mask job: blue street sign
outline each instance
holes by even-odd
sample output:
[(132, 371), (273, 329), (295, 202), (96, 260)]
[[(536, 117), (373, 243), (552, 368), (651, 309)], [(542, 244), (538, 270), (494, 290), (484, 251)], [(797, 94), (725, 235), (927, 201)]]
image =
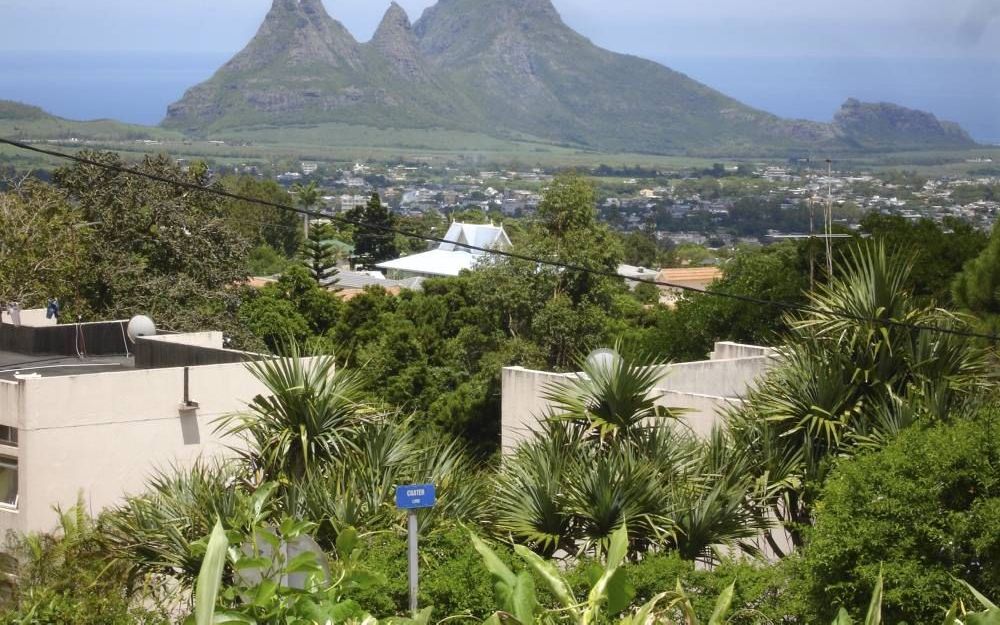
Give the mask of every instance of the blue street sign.
[(436, 500), (436, 493), (434, 484), (421, 484), (417, 485), (409, 485), (396, 487), (396, 504), (398, 508), (408, 510), (434, 507)]

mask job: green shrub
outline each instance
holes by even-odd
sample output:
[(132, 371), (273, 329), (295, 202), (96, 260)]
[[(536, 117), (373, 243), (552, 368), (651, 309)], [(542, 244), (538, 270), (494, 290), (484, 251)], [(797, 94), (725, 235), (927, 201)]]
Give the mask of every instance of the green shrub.
[[(497, 608), (493, 583), (480, 555), (476, 552), (465, 529), (453, 527), (422, 538), (420, 544), (420, 588), (419, 603), (421, 607), (433, 606), (436, 620), (451, 615), (467, 613), (483, 619), (495, 612)], [(367, 590), (354, 593), (350, 597), (377, 617), (406, 614), (408, 609), (407, 540), (405, 534), (386, 532), (372, 535), (362, 549), (362, 563), (368, 569), (385, 577), (386, 582)], [(500, 558), (509, 564), (515, 560), (510, 550), (494, 546)]]
[(937, 621), (953, 598), (963, 593), (955, 578), (967, 581), (988, 596), (1000, 596), (1000, 441), (995, 417), (990, 412), (976, 419), (907, 431), (882, 450), (843, 462), (835, 471), (822, 494), (814, 528), (804, 552), (803, 573), (814, 615), (826, 620), (840, 604), (855, 614), (863, 613), (880, 568), (884, 567), (885, 589), (884, 606), (888, 622), (920, 623)]
[(60, 512), (60, 529), (52, 534), (35, 534), (12, 539), (8, 546), (9, 553), (17, 560), (16, 579), (9, 605), (0, 605), (0, 625), (46, 625), (60, 623), (79, 625), (166, 625), (169, 621), (164, 613), (142, 606), (127, 594), (126, 571), (110, 560), (101, 541), (101, 535), (95, 522), (79, 505), (66, 512)]
[(709, 570), (696, 570), (694, 563), (683, 560), (675, 553), (650, 555), (639, 562), (627, 565), (625, 570), (636, 592), (635, 603), (642, 604), (660, 592), (673, 589), (679, 579), (700, 620), (707, 621), (711, 615), (717, 598), (735, 580), (736, 586), (733, 602), (733, 615), (729, 621), (735, 625), (757, 623), (801, 623), (800, 591), (794, 584), (794, 567), (798, 565), (794, 557), (775, 564), (747, 561), (726, 560)]

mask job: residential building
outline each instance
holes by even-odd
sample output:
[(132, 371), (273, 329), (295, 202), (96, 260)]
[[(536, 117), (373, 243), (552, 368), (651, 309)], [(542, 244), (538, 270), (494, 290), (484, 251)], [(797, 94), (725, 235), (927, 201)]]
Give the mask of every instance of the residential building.
[(661, 269), (655, 278), (659, 282), (677, 286), (661, 286), (661, 303), (672, 307), (687, 290), (705, 291), (711, 283), (721, 278), (723, 273), (719, 267), (683, 267), (681, 268)]
[[(707, 436), (713, 428), (721, 423), (720, 414), (730, 406), (737, 405), (758, 380), (773, 366), (775, 353), (772, 348), (725, 342), (717, 342), (708, 360), (658, 366), (662, 373), (654, 391), (658, 405), (683, 409), (681, 421), (699, 436)], [(519, 367), (507, 367), (502, 370), (501, 440), (503, 452), (510, 453), (522, 442), (533, 436), (550, 407), (546, 394), (552, 388), (583, 373), (559, 373), (529, 370)]]
[(0, 534), (51, 530), (55, 522), (53, 506), (69, 507), (81, 499), (92, 514), (122, 501), (124, 495), (142, 493), (148, 478), (160, 469), (166, 471), (230, 453), (229, 446), (238, 442), (224, 439), (216, 430), (218, 418), (240, 411), (265, 388), (244, 366), (256, 355), (224, 348), (222, 333), (162, 334), (128, 340), (125, 321), (64, 325), (45, 319), (45, 311), (23, 310), (18, 327), (6, 316), (0, 324)]
[(367, 204), (370, 198), (368, 196), (346, 194), (339, 196), (340, 210), (344, 212), (363, 207)]
[[(489, 254), (483, 250), (505, 250), (510, 248), (511, 242), (502, 225), (496, 226), (492, 224), (467, 224), (454, 222), (444, 237), (445, 241), (433, 250), (381, 263), (376, 266), (385, 271), (390, 278), (401, 279), (416, 277), (437, 277), (458, 276), (462, 271), (474, 269), (477, 263)], [(469, 245), (479, 249), (470, 249), (462, 245)]]

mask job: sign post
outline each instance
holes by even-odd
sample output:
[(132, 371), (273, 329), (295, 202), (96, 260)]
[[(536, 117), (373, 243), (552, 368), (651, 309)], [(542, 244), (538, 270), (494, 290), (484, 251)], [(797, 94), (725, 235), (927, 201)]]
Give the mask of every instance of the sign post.
[(416, 616), (418, 609), (417, 599), (418, 593), (418, 529), (417, 510), (433, 507), (436, 501), (436, 495), (435, 486), (431, 484), (404, 485), (396, 488), (396, 504), (398, 508), (406, 510), (408, 515), (408, 557), (410, 610), (412, 615)]

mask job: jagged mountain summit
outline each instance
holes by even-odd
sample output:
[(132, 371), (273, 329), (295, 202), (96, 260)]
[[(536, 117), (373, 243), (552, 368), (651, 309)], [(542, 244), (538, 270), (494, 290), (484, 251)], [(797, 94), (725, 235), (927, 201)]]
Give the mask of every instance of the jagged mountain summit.
[(328, 13), (320, 0), (275, 0), (255, 38), (208, 81), (190, 89), (179, 102), (169, 107), (164, 126), (198, 134), (258, 126), (308, 125), (330, 121), (383, 128), (450, 129), (608, 151), (663, 153), (749, 153), (777, 149), (898, 149), (914, 147), (968, 147), (976, 144), (960, 129), (927, 114), (887, 105), (866, 105), (849, 100), (832, 124), (786, 119), (749, 107), (680, 73), (648, 60), (604, 50), (567, 26), (550, 0), (440, 0), (412, 24), (402, 7), (393, 2), (370, 42), (360, 43)]

